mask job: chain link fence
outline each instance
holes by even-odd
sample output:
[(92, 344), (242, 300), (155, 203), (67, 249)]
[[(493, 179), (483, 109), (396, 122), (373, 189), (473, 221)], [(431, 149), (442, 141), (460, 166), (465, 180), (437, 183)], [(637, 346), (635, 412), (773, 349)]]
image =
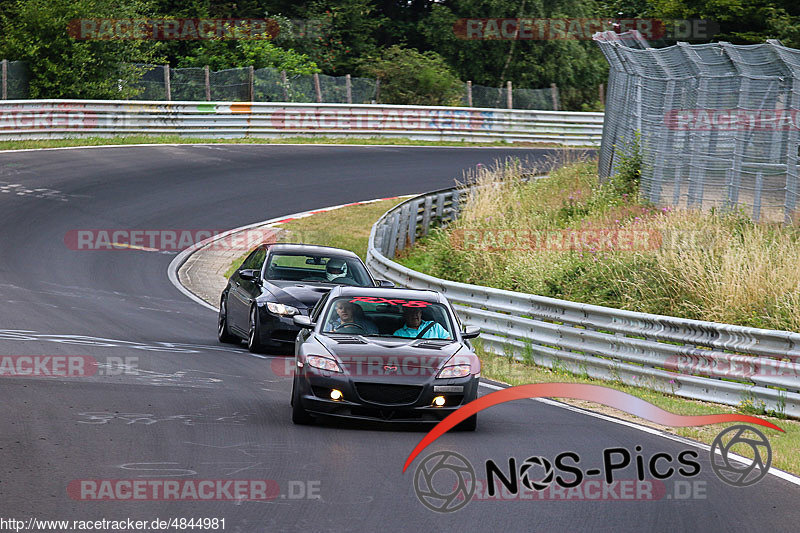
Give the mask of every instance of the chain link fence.
[(346, 76), (308, 75), (289, 75), (274, 68), (252, 69), (248, 67), (213, 71), (206, 68), (171, 68), (153, 65), (139, 65), (146, 70), (142, 78), (133, 86), (141, 89), (141, 93), (132, 99), (138, 100), (213, 101), (244, 101), (310, 103), (316, 102), (366, 104), (375, 103), (378, 89), (376, 80)]
[(726, 211), (743, 209), (755, 220), (792, 223), (798, 221), (798, 154), (800, 121), (800, 51), (784, 47), (777, 40), (758, 45), (733, 45), (726, 43), (691, 45), (684, 43), (661, 49), (648, 48), (641, 36), (626, 39), (610, 32), (596, 34), (594, 38), (610, 64), (606, 110), (600, 158), (600, 178), (612, 176), (618, 167), (638, 146), (642, 157), (641, 194), (655, 204), (705, 209), (716, 208)]
[[(376, 79), (346, 76), (310, 75), (288, 75), (284, 72), (273, 68), (255, 69), (247, 67), (213, 71), (203, 67), (173, 68), (162, 65), (135, 64), (141, 69), (141, 78), (129, 85), (139, 92), (129, 99), (144, 101), (237, 101), (315, 103), (342, 103), (365, 104), (380, 103), (380, 85)], [(461, 104), (467, 107), (536, 110), (559, 110), (558, 88), (528, 89), (511, 88), (509, 83), (499, 88), (476, 85), (466, 82)], [(25, 63), (18, 61), (3, 61), (7, 65), (4, 85), (7, 89), (7, 99), (28, 99), (29, 76)], [(126, 82), (120, 79), (120, 87)]]
[(538, 89), (511, 89), (507, 87), (490, 87), (468, 84), (466, 86), (466, 93), (463, 100), (464, 106), (484, 108), (506, 108), (530, 110), (558, 110), (558, 89), (554, 86), (550, 88)]

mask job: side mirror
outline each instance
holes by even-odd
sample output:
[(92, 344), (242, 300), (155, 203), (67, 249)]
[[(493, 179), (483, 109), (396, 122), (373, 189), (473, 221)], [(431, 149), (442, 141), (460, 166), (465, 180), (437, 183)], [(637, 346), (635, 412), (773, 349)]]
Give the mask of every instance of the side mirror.
[(243, 269), (238, 272), (239, 277), (243, 280), (252, 281), (257, 281), (260, 275), (260, 271), (256, 269)]
[(302, 328), (306, 328), (311, 329), (315, 327), (317, 323), (312, 322), (310, 317), (305, 315), (294, 315), (293, 320), (294, 324)]
[(394, 288), (395, 284), (391, 281), (382, 279), (378, 279), (377, 281), (376, 279), (377, 286), (381, 288)]
[(461, 335), (463, 339), (470, 339), (477, 338), (480, 334), (480, 328), (476, 326), (465, 326), (465, 328)]

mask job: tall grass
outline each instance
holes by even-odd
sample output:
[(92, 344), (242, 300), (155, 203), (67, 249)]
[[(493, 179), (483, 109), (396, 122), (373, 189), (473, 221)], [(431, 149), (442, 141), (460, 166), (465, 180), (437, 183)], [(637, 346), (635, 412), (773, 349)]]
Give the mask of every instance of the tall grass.
[[(754, 223), (740, 213), (681, 211), (649, 205), (638, 198), (636, 176), (628, 172), (599, 185), (595, 161), (577, 160), (551, 172), (548, 179), (529, 182), (521, 179), (527, 170), (510, 162), (476, 171), (470, 178), (482, 186), (464, 204), (460, 218), (446, 229), (438, 229), (399, 259), (406, 265), (442, 278), (638, 311), (767, 328), (800, 331), (800, 231), (795, 227)], [(510, 250), (488, 238), (478, 246), (466, 247), (458, 237), (460, 230), (518, 230), (644, 230), (650, 232), (654, 246), (636, 250), (600, 249), (592, 246), (562, 251), (540, 246), (513, 246)]]

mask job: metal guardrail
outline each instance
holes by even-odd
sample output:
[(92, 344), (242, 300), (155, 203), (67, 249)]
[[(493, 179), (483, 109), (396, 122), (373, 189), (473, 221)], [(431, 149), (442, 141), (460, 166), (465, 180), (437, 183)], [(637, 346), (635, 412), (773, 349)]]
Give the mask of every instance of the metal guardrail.
[(149, 102), (70, 100), (11, 100), (0, 103), (0, 140), (12, 140), (146, 134), (218, 138), (269, 137), (312, 135), (331, 137), (366, 137), (407, 138), (415, 140), (441, 140), (479, 142), (501, 141), (554, 143), (572, 146), (599, 146), (603, 127), (603, 113), (596, 113), (440, 107), (377, 105), (263, 103), (239, 102)]
[(519, 359), (530, 358), (537, 364), (552, 368), (558, 367), (595, 378), (616, 380), (693, 399), (733, 405), (746, 401), (800, 419), (800, 333), (760, 329), (634, 312), (443, 280), (407, 268), (391, 260), (396, 253), (426, 234), (433, 226), (445, 225), (459, 216), (459, 207), (471, 190), (454, 188), (437, 191), (409, 199), (384, 214), (371, 229), (366, 263), (376, 275), (405, 287), (441, 291), (455, 305), (465, 324), (480, 326), (483, 345), (494, 353), (513, 354)]

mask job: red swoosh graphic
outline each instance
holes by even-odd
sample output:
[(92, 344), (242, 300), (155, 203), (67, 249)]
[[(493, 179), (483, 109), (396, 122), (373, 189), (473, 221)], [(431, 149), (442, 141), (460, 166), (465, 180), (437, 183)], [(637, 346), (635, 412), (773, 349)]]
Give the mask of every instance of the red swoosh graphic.
[(460, 408), (442, 420), (421, 440), (408, 457), (403, 468), (403, 473), (418, 455), (430, 444), (455, 426), (469, 417), (489, 407), (518, 399), (545, 397), (569, 398), (590, 401), (615, 408), (665, 426), (684, 427), (705, 425), (730, 422), (743, 422), (756, 424), (783, 432), (781, 428), (769, 422), (753, 416), (740, 414), (690, 415), (680, 415), (669, 412), (639, 398), (617, 390), (597, 385), (566, 383), (542, 383), (517, 386), (496, 391), (479, 398)]

